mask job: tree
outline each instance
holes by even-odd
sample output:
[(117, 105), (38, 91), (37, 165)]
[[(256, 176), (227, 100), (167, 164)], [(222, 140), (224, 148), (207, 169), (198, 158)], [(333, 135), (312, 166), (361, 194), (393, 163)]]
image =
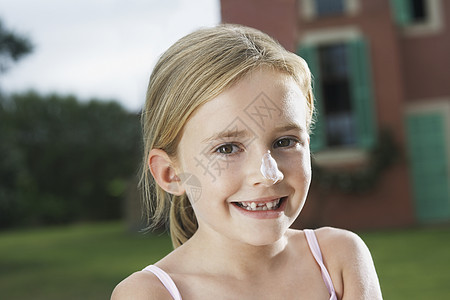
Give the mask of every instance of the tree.
[(16, 62), (20, 59), (27, 54), (31, 53), (33, 49), (32, 43), (25, 37), (17, 34), (6, 28), (0, 19), (0, 74), (6, 72), (12, 62)]
[(122, 210), (122, 202), (134, 176), (136, 177), (140, 158), (141, 143), (139, 119), (137, 115), (126, 111), (118, 103), (93, 100), (89, 102), (80, 102), (75, 97), (54, 95), (42, 96), (33, 92), (0, 97), (0, 228), (22, 225), (65, 223), (82, 220), (99, 220), (120, 218)]
[[(122, 212), (122, 201), (137, 172), (141, 148), (139, 119), (137, 115), (126, 111), (118, 103), (93, 100), (86, 102), (80, 102), (73, 96), (49, 95), (43, 96), (34, 92), (6, 95), (0, 91), (0, 228), (28, 225), (64, 223), (83, 220), (96, 220), (118, 218)], [(0, 19), (0, 74), (6, 72), (10, 65), (32, 51), (32, 44), (27, 38), (20, 36), (5, 28)]]

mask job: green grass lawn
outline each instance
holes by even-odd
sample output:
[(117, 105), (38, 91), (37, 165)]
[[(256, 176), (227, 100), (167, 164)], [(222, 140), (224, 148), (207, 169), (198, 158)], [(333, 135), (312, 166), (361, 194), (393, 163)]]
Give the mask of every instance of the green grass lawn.
[[(170, 238), (165, 235), (133, 235), (127, 234), (120, 223), (107, 223), (29, 230), (23, 230), (0, 233), (0, 298), (9, 300), (18, 299), (108, 299), (113, 288), (117, 283), (131, 273), (144, 267), (158, 260), (171, 250)], [(363, 233), (361, 235), (371, 249), (376, 265), (385, 299), (450, 299), (450, 228), (430, 228), (422, 229)]]
[(450, 299), (450, 226), (438, 228), (429, 228), (376, 232), (360, 234), (365, 241), (372, 253), (373, 258), (375, 262), (383, 293), (385, 299), (431, 299), (435, 300), (446, 299)]
[(122, 223), (108, 223), (106, 224), (84, 225), (2, 233), (0, 235), (0, 299), (97, 299), (108, 299), (115, 285), (128, 275), (158, 260), (171, 250), (171, 242), (167, 235), (127, 234)]

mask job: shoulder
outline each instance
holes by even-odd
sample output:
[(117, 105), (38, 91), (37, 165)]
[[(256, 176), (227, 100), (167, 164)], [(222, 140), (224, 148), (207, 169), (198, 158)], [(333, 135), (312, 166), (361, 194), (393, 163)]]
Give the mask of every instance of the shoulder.
[(111, 300), (132, 299), (172, 299), (170, 294), (155, 275), (150, 272), (143, 271), (139, 271), (130, 275), (117, 285), (113, 291), (111, 296)]
[[(319, 244), (320, 248), (322, 252), (333, 252), (333, 256), (348, 258), (348, 250), (355, 254), (362, 253), (368, 251), (367, 247), (361, 238), (356, 234), (352, 232), (347, 230), (330, 227), (323, 227), (318, 229), (313, 230)], [(304, 238), (304, 234), (302, 230), (291, 230), (294, 236)]]
[(340, 255), (345, 254), (342, 258), (348, 258), (350, 254), (358, 255), (362, 255), (368, 252), (368, 248), (360, 237), (356, 234), (352, 232), (347, 230), (330, 227), (321, 227), (323, 228), (316, 229), (315, 233), (321, 247), (325, 251), (327, 251), (327, 248), (331, 248), (336, 255)]
[(325, 257), (332, 259), (345, 271), (350, 266), (361, 268), (368, 266), (373, 265), (371, 254), (368, 248), (362, 239), (356, 234), (350, 231), (346, 230), (329, 227), (324, 227), (315, 230), (316, 235), (323, 253)]
[[(356, 258), (362, 256), (370, 255), (368, 248), (360, 237), (356, 234), (350, 231), (331, 227), (322, 227), (313, 231), (318, 243), (323, 256), (328, 265), (332, 265), (332, 267), (345, 267), (349, 261), (352, 261)], [(306, 242), (306, 233), (302, 230), (291, 230), (291, 236), (294, 236), (298, 240)]]
[(342, 283), (343, 299), (381, 299), (381, 293), (378, 278), (370, 251), (362, 239), (356, 234), (351, 231), (328, 227), (324, 227), (316, 230), (315, 231), (323, 256), (333, 270), (342, 274)]

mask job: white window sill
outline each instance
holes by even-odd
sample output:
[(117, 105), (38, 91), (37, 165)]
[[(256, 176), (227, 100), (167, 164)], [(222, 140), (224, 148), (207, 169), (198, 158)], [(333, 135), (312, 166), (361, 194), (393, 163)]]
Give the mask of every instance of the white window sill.
[(370, 153), (366, 150), (359, 148), (330, 148), (325, 150), (320, 151), (313, 154), (313, 158), (316, 165), (320, 167), (334, 168), (335, 167), (361, 167), (365, 166), (369, 163), (369, 159)]

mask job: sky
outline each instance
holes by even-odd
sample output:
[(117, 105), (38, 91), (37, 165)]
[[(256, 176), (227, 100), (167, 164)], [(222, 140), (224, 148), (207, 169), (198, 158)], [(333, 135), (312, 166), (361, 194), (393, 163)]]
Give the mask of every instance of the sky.
[(144, 103), (147, 83), (152, 69), (160, 55), (178, 39), (196, 29), (207, 26), (212, 26), (220, 22), (220, 4), (218, 0), (0, 0), (0, 19), (3, 23), (4, 27), (29, 38), (34, 46), (33, 52), (12, 66), (7, 73), (0, 75), (0, 88), (6, 92), (20, 92), (32, 89), (43, 94), (56, 92), (63, 95), (72, 94), (83, 100), (88, 100), (93, 98), (118, 101), (130, 111), (138, 111)]

